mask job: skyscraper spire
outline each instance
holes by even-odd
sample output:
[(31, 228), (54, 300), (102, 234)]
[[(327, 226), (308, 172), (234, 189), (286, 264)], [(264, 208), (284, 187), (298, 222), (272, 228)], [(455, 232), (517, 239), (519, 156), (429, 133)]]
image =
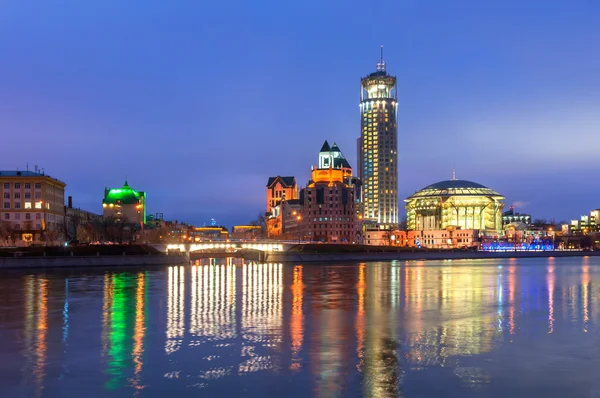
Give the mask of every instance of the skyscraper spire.
[(385, 62), (383, 58), (383, 45), (381, 45), (380, 48), (380, 60), (377, 64), (377, 71), (380, 72), (385, 72), (386, 70), (386, 66)]
[(454, 167), (453, 166), (452, 173), (452, 180), (456, 180), (456, 172)]

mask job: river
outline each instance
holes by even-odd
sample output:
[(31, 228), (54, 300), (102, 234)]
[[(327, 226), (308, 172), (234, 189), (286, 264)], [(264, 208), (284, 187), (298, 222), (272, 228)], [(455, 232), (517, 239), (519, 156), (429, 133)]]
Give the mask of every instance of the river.
[(2, 272), (0, 282), (0, 384), (2, 397), (263, 397), (533, 397), (600, 397), (600, 325), (600, 257), (571, 258), (386, 262), (342, 264), (246, 264), (237, 259), (208, 260), (197, 265), (132, 269), (100, 269)]

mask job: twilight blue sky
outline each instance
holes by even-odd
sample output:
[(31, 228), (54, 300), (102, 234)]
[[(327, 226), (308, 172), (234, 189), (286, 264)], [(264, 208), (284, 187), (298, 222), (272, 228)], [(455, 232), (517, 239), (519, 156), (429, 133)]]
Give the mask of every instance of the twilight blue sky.
[(0, 170), (41, 166), (47, 173), (66, 181), (76, 206), (99, 212), (104, 187), (121, 186), (126, 174), (132, 187), (148, 192), (149, 212), (163, 212), (166, 218), (201, 224), (213, 217), (222, 224), (246, 223), (265, 207), (264, 188), (269, 175), (295, 175), (304, 186), (323, 140), (336, 141), (354, 166), (359, 132), (359, 80), (375, 68), (380, 44), (384, 45), (388, 71), (399, 78), (399, 183), (401, 199), (430, 183), (450, 178), (453, 165), (459, 178), (477, 181), (504, 194), (508, 202), (538, 217), (571, 219), (600, 206), (600, 51), (600, 2), (594, 0), (534, 1), (429, 0), (361, 1), (284, 1), (120, 0), (52, 1), (4, 0), (0, 5)]

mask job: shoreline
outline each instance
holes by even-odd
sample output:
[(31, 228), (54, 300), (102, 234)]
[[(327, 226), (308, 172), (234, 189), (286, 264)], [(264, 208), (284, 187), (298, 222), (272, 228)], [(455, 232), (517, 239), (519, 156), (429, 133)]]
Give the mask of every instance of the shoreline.
[(525, 251), (471, 252), (445, 252), (441, 251), (437, 252), (430, 251), (416, 252), (402, 251), (400, 252), (365, 252), (343, 253), (298, 253), (284, 252), (266, 253), (263, 260), (264, 262), (294, 263), (317, 262), (356, 261), (382, 261), (405, 260), (424, 261), (431, 260), (487, 259), (528, 258), (571, 257), (600, 257), (600, 251), (533, 251), (529, 252)]
[(180, 265), (185, 265), (190, 264), (187, 256), (152, 255), (130, 254), (121, 256), (111, 255), (89, 256), (56, 256), (36, 257), (32, 256), (14, 257), (0, 257), (0, 271), (6, 270), (57, 268), (75, 268), (108, 267), (151, 266)]

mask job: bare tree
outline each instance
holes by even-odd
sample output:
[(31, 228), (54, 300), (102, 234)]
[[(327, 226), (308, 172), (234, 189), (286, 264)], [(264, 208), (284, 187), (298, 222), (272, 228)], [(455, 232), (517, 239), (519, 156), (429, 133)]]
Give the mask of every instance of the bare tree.
[(12, 243), (14, 246), (14, 227), (11, 221), (4, 221), (0, 223), (0, 243), (3, 245)]
[(261, 228), (260, 234), (258, 234), (260, 238), (264, 238), (267, 233), (267, 213), (259, 212), (257, 218), (249, 223), (251, 224), (249, 225), (256, 226), (260, 226)]
[(44, 233), (45, 240), (47, 246), (54, 246), (58, 245), (59, 238), (61, 237), (62, 233), (62, 231), (51, 229), (53, 230), (46, 230)]

